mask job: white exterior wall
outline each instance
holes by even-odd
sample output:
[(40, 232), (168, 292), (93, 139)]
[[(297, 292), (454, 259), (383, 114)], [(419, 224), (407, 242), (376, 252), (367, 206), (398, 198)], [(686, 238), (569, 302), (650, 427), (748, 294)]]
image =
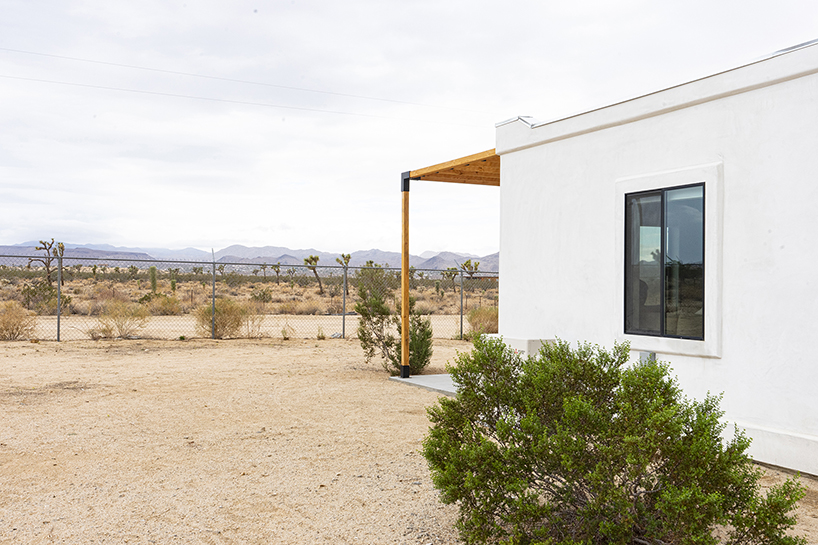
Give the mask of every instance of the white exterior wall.
[[(587, 341), (610, 347), (615, 340), (631, 340), (633, 350), (655, 351), (659, 359), (670, 362), (686, 394), (700, 400), (709, 392), (725, 394), (722, 403), (727, 419), (742, 426), (754, 440), (750, 453), (758, 460), (818, 475), (818, 341), (818, 227), (818, 46), (813, 46), (671, 89), (534, 128), (520, 120), (497, 126), (497, 151), (501, 156), (501, 266), (500, 333), (506, 338)], [(705, 342), (624, 335), (624, 193), (705, 181)]]

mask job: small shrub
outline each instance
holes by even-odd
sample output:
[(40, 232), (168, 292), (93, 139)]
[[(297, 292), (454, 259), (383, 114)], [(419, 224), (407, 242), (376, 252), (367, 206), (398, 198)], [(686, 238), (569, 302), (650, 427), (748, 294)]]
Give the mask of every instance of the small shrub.
[[(379, 354), (383, 368), (393, 375), (399, 375), (402, 367), (401, 322), (402, 324), (400, 304), (393, 315), (386, 303), (382, 291), (362, 281), (359, 285), (359, 301), (355, 306), (355, 311), (360, 315), (357, 334), (367, 361)], [(410, 315), (409, 334), (409, 374), (420, 374), (430, 361), (432, 354), (432, 332), (431, 321), (417, 313), (414, 308), (415, 302), (414, 298), (410, 297), (409, 304)]]
[(442, 398), (428, 412), (432, 423), (423, 450), (443, 502), (460, 504), (458, 526), (462, 539), (470, 544), (503, 541), (510, 544), (716, 544), (715, 530), (723, 532), (729, 544), (805, 544), (805, 539), (785, 535), (796, 522), (791, 512), (805, 491), (795, 479), (759, 494), (760, 471), (745, 452), (751, 441), (737, 428), (732, 440), (723, 441), (719, 397), (709, 396), (702, 402), (687, 400), (662, 361), (628, 367), (629, 345), (618, 345), (610, 352), (583, 343), (574, 351), (564, 342), (544, 346), (537, 357), (521, 358), (499, 340), (479, 336), (471, 353), (459, 355), (450, 372), (459, 389), (456, 398)]
[(467, 338), (473, 339), (475, 335), (486, 334), (494, 334), (498, 332), (498, 307), (478, 307), (470, 310), (467, 314), (467, 319), (470, 326), (470, 330), (467, 334)]
[(134, 337), (138, 331), (146, 326), (150, 318), (150, 314), (144, 306), (136, 303), (114, 300), (110, 300), (105, 304), (104, 309), (98, 318), (96, 326), (88, 331), (89, 336), (95, 340), (103, 338), (127, 338)]
[(419, 304), (415, 307), (415, 311), (420, 315), (430, 315), (434, 313), (436, 309), (436, 306), (431, 304)]
[(317, 336), (317, 340), (325, 340), (326, 338), (326, 336), (324, 332), (322, 327), (319, 326), (318, 329)]
[[(53, 315), (57, 313), (58, 289), (43, 280), (37, 280), (24, 286), (21, 291), (25, 307), (41, 315)], [(63, 311), (67, 310), (71, 303), (72, 298), (65, 294), (60, 294), (60, 300)]]
[(156, 294), (154, 295), (148, 294), (149, 300), (147, 304), (147, 308), (152, 315), (178, 315), (182, 314), (182, 306), (179, 300), (174, 296), (169, 296), (162, 294)]
[(36, 318), (17, 301), (6, 301), (0, 304), (0, 340), (11, 341), (33, 337), (36, 323)]
[(270, 303), (273, 299), (272, 292), (270, 288), (263, 288), (258, 290), (253, 291), (250, 297), (253, 301), (260, 303)]
[(262, 326), (264, 318), (264, 314), (259, 314), (255, 304), (252, 303), (244, 305), (243, 311), (244, 310), (243, 335), (246, 338), (262, 338)]
[(214, 336), (219, 339), (243, 336), (250, 337), (259, 337), (262, 317), (252, 312), (248, 305), (243, 305), (231, 299), (217, 297), (215, 305), (215, 322), (213, 322), (211, 304), (207, 304), (197, 308), (194, 313), (198, 333), (203, 336), (210, 337), (212, 324), (216, 323), (213, 329)]
[(282, 339), (286, 341), (290, 339), (295, 333), (295, 331), (293, 327), (288, 324), (286, 324), (282, 329), (281, 333), (282, 335)]

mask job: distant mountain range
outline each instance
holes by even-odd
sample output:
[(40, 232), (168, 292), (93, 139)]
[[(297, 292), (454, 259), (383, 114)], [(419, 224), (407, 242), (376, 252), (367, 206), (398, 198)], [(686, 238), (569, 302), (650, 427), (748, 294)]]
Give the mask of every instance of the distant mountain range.
[[(65, 243), (65, 256), (90, 258), (102, 260), (128, 259), (145, 260), (167, 260), (211, 262), (213, 258), (211, 253), (193, 248), (177, 250), (158, 248), (119, 247), (103, 244), (73, 244)], [(278, 246), (249, 247), (241, 245), (233, 245), (215, 252), (216, 261), (222, 263), (304, 265), (304, 259), (311, 255), (318, 255), (320, 265), (337, 265), (336, 258), (341, 258), (339, 253), (323, 252), (312, 248), (295, 250)], [(444, 251), (439, 253), (425, 252), (419, 256), (410, 255), (410, 265), (418, 269), (444, 270), (448, 267), (458, 267), (467, 259), (479, 262), (479, 271), (495, 272), (499, 270), (499, 253), (482, 256)], [(369, 261), (382, 265), (399, 267), (401, 263), (401, 253), (374, 249), (351, 252), (350, 266), (363, 266)], [(0, 255), (37, 255), (41, 253), (33, 249), (39, 244), (36, 240), (14, 245), (0, 245)]]

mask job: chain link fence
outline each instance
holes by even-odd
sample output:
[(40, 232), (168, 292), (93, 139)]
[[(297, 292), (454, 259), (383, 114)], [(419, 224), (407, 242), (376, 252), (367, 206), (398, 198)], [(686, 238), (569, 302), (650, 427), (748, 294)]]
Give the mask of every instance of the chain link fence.
[[(118, 338), (184, 339), (193, 338), (355, 338), (359, 319), (354, 307), (359, 300), (357, 285), (366, 277), (376, 278), (389, 307), (395, 312), (400, 296), (400, 269), (376, 266), (364, 267), (146, 260), (0, 255), (0, 340), (26, 339), (63, 340)], [(499, 276), (496, 272), (410, 269), (410, 294), (416, 299), (415, 311), (430, 317), (435, 338), (468, 338), (471, 331), (496, 332)]]

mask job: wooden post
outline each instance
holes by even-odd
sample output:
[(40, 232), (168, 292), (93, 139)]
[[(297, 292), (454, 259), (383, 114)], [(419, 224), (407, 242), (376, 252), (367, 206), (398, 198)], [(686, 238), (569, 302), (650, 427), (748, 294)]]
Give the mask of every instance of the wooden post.
[(410, 378), (409, 355), (409, 277), (409, 196), (410, 172), (401, 173), (402, 213), (402, 246), (401, 269), (402, 300), (401, 305), (401, 378)]

